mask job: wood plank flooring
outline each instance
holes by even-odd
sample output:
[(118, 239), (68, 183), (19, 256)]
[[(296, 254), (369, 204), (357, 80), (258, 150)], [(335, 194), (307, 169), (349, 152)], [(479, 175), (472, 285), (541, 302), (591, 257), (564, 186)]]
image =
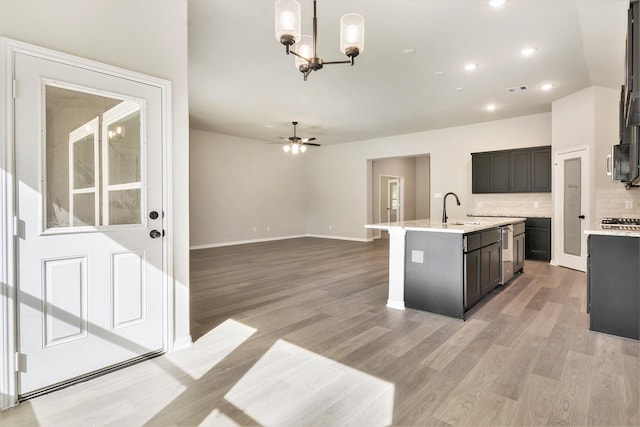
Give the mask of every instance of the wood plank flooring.
[(364, 243), (308, 238), (192, 251), (191, 263), (191, 309), (193, 346), (27, 402), (0, 414), (1, 426), (156, 426), (317, 425), (478, 426), (570, 425), (579, 426), (640, 426), (640, 342), (589, 332), (586, 308), (586, 274), (527, 260), (523, 272), (472, 310), (466, 322), (415, 310), (400, 311), (386, 308), (388, 271), (388, 241)]

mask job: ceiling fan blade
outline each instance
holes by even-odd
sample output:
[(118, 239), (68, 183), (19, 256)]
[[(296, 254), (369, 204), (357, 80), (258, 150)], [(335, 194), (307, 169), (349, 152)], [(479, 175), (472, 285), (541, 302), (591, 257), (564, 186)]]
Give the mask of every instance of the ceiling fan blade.
[(312, 146), (320, 147), (321, 145), (322, 144), (314, 143), (302, 143), (303, 145)]
[(302, 138), (301, 141), (302, 142), (304, 143), (316, 140), (316, 138), (315, 137), (312, 137), (308, 138)]
[(280, 137), (276, 137), (279, 139), (289, 141), (290, 139), (291, 138)]

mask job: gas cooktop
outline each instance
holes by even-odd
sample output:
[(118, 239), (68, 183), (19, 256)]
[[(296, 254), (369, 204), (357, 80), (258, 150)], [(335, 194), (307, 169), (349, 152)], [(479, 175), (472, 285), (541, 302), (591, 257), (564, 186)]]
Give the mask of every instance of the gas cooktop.
[(640, 230), (640, 218), (603, 218), (601, 223), (602, 229), (611, 229), (634, 230)]

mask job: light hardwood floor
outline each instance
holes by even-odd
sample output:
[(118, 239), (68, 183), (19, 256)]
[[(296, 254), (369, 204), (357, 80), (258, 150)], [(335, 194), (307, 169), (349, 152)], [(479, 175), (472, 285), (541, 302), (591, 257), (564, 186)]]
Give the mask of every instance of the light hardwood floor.
[(73, 387), (22, 403), (19, 407), (0, 413), (0, 426), (14, 426), (259, 425), (351, 425), (356, 426), (395, 425), (416, 426), (479, 425), (502, 426), (546, 425), (605, 426), (640, 425), (640, 342), (589, 332), (586, 309), (586, 274), (537, 262), (526, 261), (525, 272), (474, 309), (466, 322), (414, 310), (387, 309), (388, 245), (384, 240), (368, 243), (303, 238), (290, 240), (192, 251), (191, 310), (194, 344), (190, 349), (168, 354)]

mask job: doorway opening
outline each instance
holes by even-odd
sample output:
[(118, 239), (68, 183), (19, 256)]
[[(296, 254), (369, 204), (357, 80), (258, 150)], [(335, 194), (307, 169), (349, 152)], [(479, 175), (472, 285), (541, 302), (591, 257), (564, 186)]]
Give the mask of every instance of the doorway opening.
[[(404, 221), (418, 219), (428, 219), (430, 215), (430, 155), (424, 154), (419, 156), (384, 158), (369, 161), (368, 186), (370, 190), (368, 200), (368, 223), (374, 223)], [(375, 239), (388, 237), (388, 233), (372, 229), (369, 238)]]

